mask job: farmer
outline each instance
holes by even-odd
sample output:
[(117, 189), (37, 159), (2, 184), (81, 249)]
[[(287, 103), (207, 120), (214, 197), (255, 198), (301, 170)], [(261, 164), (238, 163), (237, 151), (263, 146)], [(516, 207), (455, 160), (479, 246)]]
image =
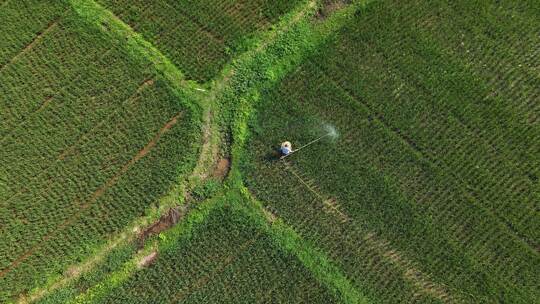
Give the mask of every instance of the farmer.
[(293, 152), (292, 147), (292, 146), (290, 142), (288, 141), (286, 141), (281, 144), (281, 146), (280, 151), (282, 156), (286, 156)]

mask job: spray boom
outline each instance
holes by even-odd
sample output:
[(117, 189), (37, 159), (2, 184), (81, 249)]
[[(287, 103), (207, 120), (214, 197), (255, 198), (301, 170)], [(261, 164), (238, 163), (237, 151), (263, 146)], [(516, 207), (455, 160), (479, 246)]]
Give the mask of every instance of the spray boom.
[(279, 159), (283, 159), (309, 146), (315, 143), (328, 136), (334, 136), (334, 132), (330, 132), (326, 134), (306, 144), (295, 150), (294, 150), (287, 154), (280, 157), (282, 158)]

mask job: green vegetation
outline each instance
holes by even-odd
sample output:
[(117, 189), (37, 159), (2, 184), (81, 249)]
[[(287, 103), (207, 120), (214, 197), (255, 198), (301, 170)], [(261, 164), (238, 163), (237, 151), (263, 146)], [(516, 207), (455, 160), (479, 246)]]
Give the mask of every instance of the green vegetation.
[[(529, 117), (535, 114), (530, 102), (538, 93), (538, 77), (527, 77), (519, 91), (506, 91), (503, 86), (492, 94), (491, 79), (501, 74), (512, 79), (514, 74), (494, 67), (486, 68), (485, 55), (461, 53), (459, 44), (454, 50), (448, 46), (458, 33), (447, 29), (452, 26), (473, 32), (492, 31), (498, 35), (483, 35), (475, 42), (484, 45), (511, 45), (514, 39), (523, 39), (522, 53), (533, 52), (539, 38), (533, 33), (539, 22), (517, 9), (531, 11), (533, 3), (515, 9), (510, 2), (495, 6), (485, 2), (434, 3), (377, 1), (358, 11), (355, 17), (327, 44), (273, 89), (264, 94), (251, 125), (252, 138), (246, 145), (248, 156), (242, 161), (249, 189), (281, 218), (308, 239), (322, 247), (340, 266), (360, 290), (372, 291), (371, 297), (383, 302), (439, 301), (502, 302), (533, 302), (539, 295), (536, 286), (540, 264), (537, 246), (539, 224), (534, 205), (538, 200), (537, 167), (540, 130)], [(285, 138), (298, 147), (326, 133), (325, 124), (333, 124), (340, 134), (334, 141), (328, 140), (283, 161), (277, 161), (272, 151)], [(470, 14), (478, 6), (483, 7), (483, 19)], [(516, 65), (524, 59), (517, 53), (508, 59)], [(506, 18), (513, 14), (519, 16), (517, 25)], [(531, 74), (531, 65), (524, 64), (520, 68)], [(486, 50), (479, 46), (477, 52)]]
[(137, 272), (124, 284), (112, 292), (102, 303), (118, 303), (127, 301), (131, 303), (154, 303), (159, 302), (206, 303), (263, 303), (268, 301), (288, 302), (332, 303), (336, 301), (327, 290), (313, 279), (308, 271), (292, 256), (279, 251), (265, 233), (251, 223), (250, 219), (237, 210), (226, 206), (211, 211), (203, 223), (196, 226), (189, 239), (184, 237), (167, 250), (160, 252), (154, 266)]
[[(150, 1), (74, 0), (42, 2), (0, 0), (0, 109), (0, 140), (2, 144), (0, 178), (0, 302), (79, 303), (269, 303), (534, 303), (540, 296), (537, 283), (540, 279), (540, 218), (536, 215), (540, 198), (540, 130), (538, 123), (540, 77), (537, 64), (540, 5), (534, 1), (355, 1), (336, 0), (292, 1)], [(336, 133), (280, 161), (276, 147), (287, 139), (297, 148), (331, 131)]]
[[(237, 194), (229, 193), (226, 197), (206, 203), (195, 210), (179, 225), (161, 235), (157, 249), (158, 254), (151, 267), (139, 269), (134, 262), (125, 260), (134, 249), (128, 246), (119, 248), (112, 253), (107, 260), (72, 284), (55, 292), (39, 302), (42, 303), (114, 303), (128, 301), (132, 303), (203, 302), (248, 303), (263, 303), (269, 301), (286, 302), (333, 303), (338, 302), (337, 294), (320, 284), (288, 248), (299, 246), (290, 236), (292, 232), (271, 228), (254, 208), (246, 208), (247, 201)], [(286, 238), (288, 245), (285, 252), (278, 245)], [(133, 275), (125, 276), (131, 267)], [(326, 271), (333, 271), (326, 266)], [(320, 260), (316, 263), (327, 263)]]
[(117, 247), (108, 254), (105, 259), (101, 261), (94, 267), (90, 271), (82, 272), (80, 277), (66, 285), (54, 290), (50, 293), (45, 295), (39, 302), (41, 304), (66, 303), (73, 300), (82, 293), (90, 289), (106, 279), (110, 274), (119, 269), (126, 263), (128, 263), (137, 250), (135, 243), (129, 243), (125, 245)]
[(209, 0), (199, 1), (175, 1), (171, 0), (159, 1), (133, 1), (99, 0), (100, 3), (109, 9), (119, 18), (129, 25), (136, 31), (143, 34), (144, 38), (156, 46), (182, 70), (188, 78), (200, 82), (206, 82), (215, 77), (229, 60), (249, 46), (251, 40), (257, 32), (266, 29), (282, 15), (294, 7), (301, 0), (284, 0), (274, 1), (262, 0), (242, 1), (238, 0), (214, 1)]
[(51, 1), (46, 3), (42, 1), (30, 1), (25, 1), (25, 5), (20, 5), (20, 3), (13, 1), (4, 1), (0, 2), (0, 27), (3, 31), (0, 31), (0, 70), (3, 70), (12, 61), (16, 61), (20, 52), (36, 38), (36, 33), (40, 33), (60, 17), (64, 7), (61, 1)]
[[(0, 211), (0, 303), (21, 295), (64, 271), (67, 265), (76, 263), (93, 252), (93, 248), (143, 214), (192, 169), (196, 154), (199, 130), (197, 109), (181, 99), (147, 62), (132, 59), (122, 46), (122, 42), (103, 34), (99, 30), (83, 22), (68, 6), (58, 3), (55, 11), (62, 11), (63, 16), (58, 16), (36, 5), (22, 13), (41, 21), (38, 26), (14, 28), (12, 32), (2, 32), (3, 40), (19, 42), (11, 44), (19, 51), (5, 53), (0, 74), (2, 81), (0, 88), (1, 117), (0, 138), (3, 148), (0, 152), (1, 166)], [(1, 13), (16, 16), (19, 5), (7, 3)]]

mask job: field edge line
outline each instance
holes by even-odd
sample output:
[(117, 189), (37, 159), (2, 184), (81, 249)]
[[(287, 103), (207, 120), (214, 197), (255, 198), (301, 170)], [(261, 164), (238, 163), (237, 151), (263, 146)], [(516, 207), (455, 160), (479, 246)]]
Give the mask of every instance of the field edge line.
[(252, 221), (261, 227), (265, 233), (269, 235), (278, 248), (293, 255), (313, 275), (316, 280), (339, 297), (343, 303), (355, 303), (364, 304), (373, 303), (371, 299), (354, 287), (352, 283), (342, 271), (323, 251), (309, 241), (305, 239), (281, 219), (276, 217), (270, 218), (265, 211), (262, 203), (252, 196), (248, 189), (244, 187), (240, 190), (247, 203), (237, 206), (245, 211), (252, 219)]
[(68, 303), (78, 304), (87, 303), (94, 303), (102, 299), (115, 289), (123, 284), (137, 271), (144, 269), (139, 266), (139, 262), (146, 256), (153, 252), (165, 252), (172, 249), (179, 240), (191, 238), (193, 230), (200, 224), (204, 222), (210, 213), (214, 210), (223, 206), (225, 202), (219, 198), (213, 198), (202, 203), (186, 214), (186, 217), (175, 226), (164, 232), (165, 237), (156, 243), (150, 244), (146, 243), (143, 249), (135, 253), (131, 259), (123, 264), (116, 270), (108, 274), (107, 277), (97, 284), (71, 299)]
[(193, 98), (196, 92), (186, 92), (185, 88), (197, 91), (203, 89), (195, 82), (187, 79), (182, 71), (166, 56), (157, 49), (153, 44), (148, 41), (139, 33), (134, 30), (112, 12), (93, 0), (66, 0), (75, 11), (80, 18), (88, 23), (93, 25), (105, 35), (109, 35), (119, 41), (125, 41), (123, 47), (131, 51), (130, 55), (136, 59), (143, 59), (151, 63), (155, 69), (174, 89), (184, 93), (188, 93), (192, 98), (188, 98), (190, 103), (201, 103), (200, 98)]

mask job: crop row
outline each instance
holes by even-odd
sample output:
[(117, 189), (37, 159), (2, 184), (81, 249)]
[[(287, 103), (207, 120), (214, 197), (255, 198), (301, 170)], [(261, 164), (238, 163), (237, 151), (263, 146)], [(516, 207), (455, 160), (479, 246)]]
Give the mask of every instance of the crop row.
[[(22, 3), (15, 1), (10, 0), (0, 3), (0, 27), (2, 30), (0, 33), (0, 71), (12, 60), (16, 57), (18, 53), (33, 42), (33, 41), (40, 32), (58, 19), (63, 11), (61, 1), (50, 1), (46, 3), (42, 1), (32, 0), (26, 1)], [(20, 20), (26, 20), (22, 24)]]
[[(346, 42), (336, 47), (340, 51), (330, 61), (337, 61), (323, 65), (324, 74), (329, 76), (326, 81), (333, 81), (354, 99), (364, 103), (375, 116), (385, 115), (381, 121), (399, 132), (408, 141), (432, 160), (441, 162), (444, 167), (449, 167), (458, 179), (463, 179), (472, 192), (484, 206), (491, 210), (507, 224), (512, 226), (521, 237), (533, 245), (538, 236), (530, 213), (534, 208), (535, 195), (533, 191), (535, 181), (534, 174), (538, 157), (534, 151), (538, 145), (539, 130), (526, 130), (526, 120), (506, 116), (505, 111), (495, 111), (473, 105), (488, 93), (478, 89), (484, 84), (474, 80), (468, 72), (460, 67), (461, 62), (450, 62), (431, 40), (425, 37), (415, 37), (413, 30), (402, 25), (399, 30), (387, 31), (377, 30), (380, 26), (369, 17), (365, 17), (367, 28), (358, 29), (348, 28), (351, 42)], [(346, 51), (354, 40), (363, 47), (361, 53), (364, 57), (364, 63), (356, 67), (347, 63), (356, 61), (358, 54)], [(506, 126), (491, 129), (488, 124), (477, 133), (477, 127), (472, 126), (475, 120), (491, 124), (503, 121)], [(375, 66), (385, 70), (384, 74), (372, 76), (364, 71), (366, 67)], [(390, 14), (385, 14), (376, 22), (390, 23), (400, 19)], [(502, 144), (507, 142), (525, 142), (528, 148)], [(348, 65), (357, 72), (342, 73), (343, 65)], [(457, 108), (469, 108), (467, 116), (459, 115)], [(384, 90), (370, 90), (366, 88), (377, 85), (384, 86)]]
[(233, 56), (245, 47), (245, 42), (258, 31), (266, 28), (300, 1), (268, 1), (264, 0), (250, 1), (231, 0), (227, 1), (161, 1), (157, 2), (137, 1), (100, 0), (100, 2), (157, 47), (181, 69), (188, 78), (201, 82), (209, 81), (218, 74), (223, 67)]
[[(386, 302), (410, 302), (419, 297), (426, 300), (432, 297), (414, 288), (414, 281), (407, 280), (405, 273), (410, 269), (394, 263), (375, 247), (367, 245), (364, 239), (370, 234), (370, 230), (362, 228), (377, 214), (387, 212), (377, 220), (382, 221), (386, 220), (393, 221), (396, 226), (394, 229), (401, 231), (406, 230), (394, 219), (399, 213), (410, 221), (411, 211), (401, 206), (391, 206), (385, 200), (389, 194), (368, 189), (365, 181), (360, 184), (357, 177), (344, 173), (343, 169), (335, 173), (340, 164), (332, 163), (337, 166), (330, 169), (330, 164), (321, 164), (327, 160), (319, 159), (318, 163), (327, 172), (325, 176), (315, 176), (306, 174), (294, 161), (290, 161), (289, 168), (279, 163), (267, 164), (249, 173), (248, 187), (259, 197), (268, 201), (267, 206), (276, 216), (281, 218), (294, 227), (303, 236), (323, 249), (341, 268), (358, 289), (370, 293), (369, 297)], [(339, 189), (344, 193), (355, 191), (358, 195), (367, 196), (369, 191), (374, 193), (368, 196), (382, 196), (377, 203), (373, 197), (369, 203), (386, 210), (366, 210), (350, 201), (330, 195), (321, 186), (320, 179), (331, 179), (349, 189)], [(339, 157), (339, 161), (350, 168), (352, 161)], [(250, 147), (264, 153), (265, 149), (257, 144)], [(308, 190), (304, 184), (308, 184), (314, 189), (315, 193)], [(335, 158), (340, 152), (331, 151)], [(366, 171), (354, 166), (350, 169)], [(358, 163), (360, 159), (355, 159), (354, 162)], [(341, 179), (335, 175), (342, 175)], [(376, 186), (375, 181), (370, 181)]]
[[(389, 301), (398, 298), (407, 302), (415, 294), (411, 287), (403, 288), (403, 268), (384, 271), (376, 268), (363, 268), (354, 264), (365, 259), (378, 266), (374, 261), (383, 259), (380, 255), (375, 258), (357, 251), (366, 249), (361, 238), (372, 230), (390, 241), (410, 259), (418, 261), (418, 268), (429, 274), (436, 274), (441, 282), (472, 293), (480, 294), (492, 292), (490, 285), (502, 290), (497, 277), (491, 278), (487, 275), (491, 270), (472, 271), (488, 257), (497, 272), (506, 274), (507, 268), (494, 259), (504, 256), (522, 256), (514, 261), (515, 265), (508, 275), (510, 280), (527, 284), (534, 275), (530, 272), (521, 274), (528, 262), (528, 255), (523, 256), (521, 252), (523, 248), (496, 223), (486, 222), (472, 206), (462, 205), (465, 198), (453, 195), (453, 190), (443, 179), (431, 180), (437, 174), (428, 169), (403, 145), (377, 124), (370, 123), (368, 114), (362, 115), (345, 103), (339, 101), (347, 96), (332, 93), (332, 86), (323, 86), (319, 89), (312, 86), (293, 86), (293, 89), (268, 97), (268, 100), (279, 100), (285, 104), (295, 104), (295, 98), (304, 101), (294, 109), (274, 105), (268, 109), (268, 118), (265, 122), (265, 132), (260, 135), (264, 142), (250, 143), (250, 149), (257, 152), (258, 157), (264, 158), (270, 148), (267, 143), (283, 141), (282, 134), (287, 134), (287, 138), (300, 145), (314, 135), (310, 130), (317, 129), (317, 124), (324, 120), (336, 123), (344, 139), (337, 148), (328, 143), (321, 151), (305, 151), (291, 164), (307, 184), (315, 185), (324, 196), (323, 200), (307, 191), (305, 185), (292, 175), (288, 176), (287, 168), (274, 163), (263, 163), (250, 170), (249, 186), (256, 195), (267, 202), (289, 223), (301, 231), (304, 236), (329, 250), (336, 260), (350, 262), (341, 266), (348, 271), (366, 271), (366, 274), (350, 274), (361, 282), (372, 275), (384, 277), (376, 279), (372, 288), (383, 293), (380, 297)], [(326, 210), (323, 202), (331, 199), (350, 220), (341, 225), (342, 217)], [(291, 121), (289, 129), (285, 130), (275, 126), (268, 121)], [(370, 229), (359, 235), (356, 227), (367, 225)], [(317, 110), (305, 115), (308, 105), (317, 106)], [(353, 226), (340, 233), (337, 229), (340, 225)], [(401, 282), (398, 288), (384, 288), (391, 283)], [(480, 245), (472, 249), (466, 249), (471, 242)], [(476, 221), (476, 227), (462, 224)], [(357, 121), (356, 125), (346, 129), (352, 121)], [(326, 110), (323, 116), (318, 116), (322, 109)], [(286, 79), (287, 83), (293, 83), (294, 79)], [(472, 236), (468, 239), (462, 239), (463, 235)], [(313, 75), (311, 70), (303, 75)], [(338, 104), (343, 110), (336, 111)], [(291, 129), (303, 130), (297, 133)], [(359, 131), (365, 128), (372, 131)], [(407, 157), (399, 156), (405, 152)], [(411, 290), (407, 297), (406, 290)], [(295, 96), (296, 92), (303, 97)]]
[[(537, 19), (524, 12), (533, 11), (534, 1), (522, 1), (517, 8), (514, 2), (506, 1), (497, 5), (486, 1), (480, 1), (479, 5), (483, 8), (481, 17), (463, 12), (472, 10), (471, 3), (461, 1), (449, 4), (442, 1), (427, 5), (418, 6), (414, 1), (401, 2), (395, 11), (408, 12), (399, 16), (388, 14), (376, 22), (384, 24), (389, 20), (403, 24), (399, 31), (385, 35), (388, 44), (394, 43), (395, 49), (401, 48), (402, 44), (420, 43), (426, 50), (415, 55), (423, 58), (415, 58), (410, 54), (390, 53), (385, 51), (385, 59), (393, 66), (401, 66), (408, 78), (421, 84), (427, 89), (448, 84), (447, 97), (436, 90), (431, 91), (434, 101), (449, 100), (442, 105), (466, 128), (473, 132), (484, 142), (491, 145), (494, 150), (504, 152), (504, 158), (519, 170), (518, 174), (535, 181), (540, 160), (537, 155), (539, 130), (534, 117), (538, 109), (534, 102), (540, 92), (538, 89), (540, 78), (534, 74), (534, 62), (530, 57), (538, 56), (538, 36), (534, 33), (538, 25)], [(430, 72), (422, 75), (408, 71), (416, 64), (421, 64)], [(524, 104), (529, 104), (531, 108), (524, 110)]]
[[(177, 97), (161, 79), (148, 68), (149, 63), (132, 61), (126, 51), (114, 40), (102, 35), (90, 25), (83, 23), (68, 7), (63, 7), (65, 15), (51, 23), (44, 22), (46, 31), (35, 34), (34, 44), (16, 54), (17, 60), (10, 61), (0, 72), (3, 81), (0, 91), (3, 118), (7, 123), (0, 128), (1, 140), (4, 147), (0, 153), (3, 164), (0, 173), (2, 184), (0, 212), (0, 303), (12, 299), (47, 281), (50, 276), (62, 273), (67, 265), (78, 262), (110, 235), (119, 231), (135, 218), (144, 214), (191, 166), (197, 135), (197, 114), (182, 106)], [(36, 10), (36, 19), (42, 18)]]
[[(534, 247), (538, 236), (538, 222), (531, 216), (538, 198), (536, 173), (540, 160), (538, 153), (540, 146), (540, 129), (529, 123), (526, 116), (514, 110), (514, 103), (523, 100), (509, 95), (503, 98), (485, 99), (490, 91), (499, 88), (490, 86), (475, 76), (475, 72), (468, 69), (466, 60), (449, 59), (444, 50), (430, 34), (419, 35), (413, 20), (407, 24), (409, 14), (385, 13), (375, 19), (372, 15), (365, 16), (367, 28), (356, 30), (349, 28), (352, 41), (360, 41), (371, 48), (364, 51), (366, 66), (378, 66), (388, 71), (384, 74), (369, 78), (362, 73), (339, 73), (334, 63), (326, 64), (324, 71), (354, 97), (365, 95), (363, 100), (375, 115), (385, 115), (386, 123), (412, 141), (426, 156), (450, 169), (457, 179), (462, 179), (469, 191), (482, 205), (491, 210), (508, 225), (522, 238)], [(361, 82), (364, 87), (382, 83), (387, 89), (375, 92), (358, 88), (353, 85)], [(356, 60), (355, 54), (340, 51), (338, 57), (341, 63)], [(399, 30), (383, 31), (377, 23), (387, 24), (392, 22), (400, 24)], [(495, 44), (512, 45), (503, 37), (494, 36), (489, 42)], [(491, 19), (486, 17), (484, 24), (476, 22), (475, 26), (487, 28)], [(411, 10), (428, 11), (430, 7), (412, 6)], [(448, 36), (457, 36), (458, 32), (446, 31)], [(519, 57), (512, 57), (517, 65), (520, 61)], [(497, 66), (493, 61), (488, 67)], [(396, 12), (407, 9), (396, 8)], [(525, 44), (527, 48), (535, 44)], [(520, 83), (519, 88), (526, 90)], [(484, 3), (487, 9), (493, 9)]]
[[(537, 68), (540, 51), (538, 47), (540, 40), (537, 34), (538, 22), (538, 3), (534, 1), (522, 1), (518, 3), (511, 1), (503, 1), (497, 4), (487, 1), (480, 1), (483, 10), (474, 15), (462, 13), (473, 9), (474, 4), (463, 1), (449, 4), (442, 1), (437, 3), (438, 11), (437, 16), (428, 13), (427, 9), (421, 10), (423, 17), (430, 15), (429, 30), (430, 34), (444, 46), (449, 55), (453, 57), (459, 57), (471, 65), (477, 74), (488, 82), (492, 95), (507, 103), (507, 109), (522, 115), (527, 115), (539, 110), (538, 103), (533, 101), (538, 100), (540, 78), (535, 70)], [(447, 32), (456, 32), (461, 35), (448, 35)], [(411, 7), (403, 7), (404, 11)]]
[[(250, 147), (252, 163), (246, 165), (250, 189), (288, 222), (329, 252), (360, 285), (367, 284), (382, 301), (409, 301), (419, 292), (435, 298), (454, 297), (491, 301), (495, 299), (533, 299), (536, 274), (531, 265), (538, 265), (538, 254), (517, 236), (534, 241), (538, 225), (534, 218), (534, 183), (518, 170), (534, 160), (509, 156), (513, 150), (509, 148), (493, 151), (488, 141), (475, 132), (477, 126), (466, 128), (473, 116), (477, 121), (497, 119), (486, 115), (477, 107), (466, 116), (457, 118), (454, 106), (471, 101), (464, 98), (478, 93), (453, 77), (453, 82), (444, 83), (433, 70), (437, 67), (457, 69), (442, 60), (436, 45), (420, 43), (400, 19), (409, 16), (387, 8), (391, 5), (383, 0), (358, 13), (356, 19), (298, 71), (265, 97), (254, 126)], [(362, 236), (378, 235), (394, 250), (403, 258), (397, 259), (380, 251), (375, 256), (389, 263), (390, 270), (382, 271), (372, 268), (368, 273), (386, 274), (392, 278), (375, 280), (352, 272), (363, 256), (346, 243), (367, 245)], [(278, 163), (268, 161), (266, 156), (273, 145), (287, 139), (299, 146), (324, 133), (324, 122), (334, 123), (341, 134), (337, 142), (327, 142), (292, 156), (289, 161), (296, 174), (291, 173)], [(482, 135), (500, 141), (524, 134), (485, 129)], [(328, 200), (350, 219), (343, 222), (339, 213), (325, 210)], [(431, 285), (440, 292), (430, 293), (423, 287)], [(318, 191), (320, 196), (307, 191), (306, 184)], [(394, 282), (400, 288), (386, 288), (386, 282)], [(464, 71), (458, 70), (462, 79), (470, 79)], [(425, 58), (437, 64), (428, 66)], [(411, 273), (422, 273), (415, 280)], [(508, 121), (518, 126), (524, 122)], [(376, 258), (368, 255), (368, 261)]]
[(262, 231), (251, 223), (249, 218), (240, 211), (226, 206), (212, 210), (203, 223), (197, 225), (189, 238), (183, 237), (171, 248), (159, 252), (158, 257), (150, 266), (137, 272), (125, 283), (99, 302), (106, 303), (123, 303), (127, 301), (131, 303), (195, 303), (206, 302), (247, 303), (286, 302), (332, 303), (337, 301), (327, 289), (319, 284), (305, 268), (295, 258), (280, 251)]

